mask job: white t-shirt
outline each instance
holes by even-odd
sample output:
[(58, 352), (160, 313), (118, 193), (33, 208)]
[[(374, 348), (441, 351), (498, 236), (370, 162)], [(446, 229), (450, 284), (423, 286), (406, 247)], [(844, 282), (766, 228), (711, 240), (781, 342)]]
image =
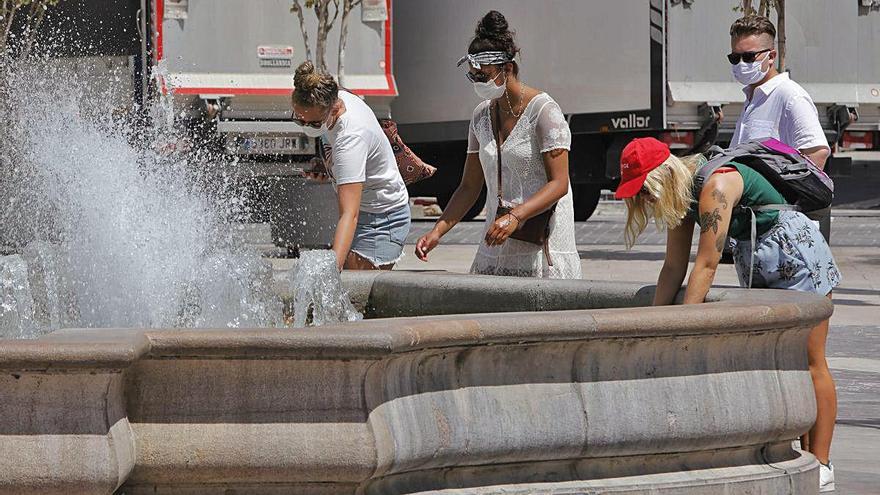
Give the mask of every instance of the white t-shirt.
[(828, 142), (819, 121), (817, 109), (808, 93), (785, 72), (772, 78), (756, 88), (753, 95), (750, 87), (746, 86), (743, 90), (746, 95), (746, 101), (737, 123), (731, 146), (763, 138), (775, 138), (797, 149), (803, 149), (821, 146), (828, 147)]
[(409, 199), (405, 184), (399, 172), (392, 148), (370, 107), (357, 96), (341, 90), (339, 96), (347, 109), (326, 136), (326, 140), (332, 149), (332, 164), (330, 172), (335, 186), (360, 182), (364, 184), (360, 207), (360, 211), (371, 213), (384, 213), (398, 209), (408, 204)]

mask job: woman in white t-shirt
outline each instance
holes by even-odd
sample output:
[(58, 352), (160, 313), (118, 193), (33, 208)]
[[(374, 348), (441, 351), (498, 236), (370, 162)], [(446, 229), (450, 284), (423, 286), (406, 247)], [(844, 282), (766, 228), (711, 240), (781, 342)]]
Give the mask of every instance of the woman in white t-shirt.
[(294, 79), (293, 106), (293, 119), (309, 137), (320, 137), (329, 149), (329, 160), (326, 164), (326, 173), (306, 173), (307, 177), (318, 180), (331, 179), (338, 194), (339, 216), (332, 248), (335, 253), (339, 269), (391, 269), (401, 256), (403, 246), (410, 229), (409, 197), (390, 144), (371, 109), (359, 97), (340, 89), (331, 75), (316, 71), (312, 63), (307, 61), (297, 68)]

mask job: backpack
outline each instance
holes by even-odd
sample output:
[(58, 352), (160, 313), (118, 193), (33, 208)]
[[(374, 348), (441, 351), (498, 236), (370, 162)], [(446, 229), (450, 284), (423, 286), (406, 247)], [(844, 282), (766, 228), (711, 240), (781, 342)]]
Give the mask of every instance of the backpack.
[(707, 153), (708, 161), (700, 166), (695, 173), (693, 189), (694, 199), (698, 201), (702, 188), (715, 171), (732, 161), (745, 165), (761, 174), (785, 199), (790, 204), (773, 204), (747, 207), (739, 204), (739, 208), (749, 210), (751, 218), (751, 231), (750, 236), (752, 253), (749, 271), (748, 288), (752, 287), (754, 266), (754, 254), (756, 239), (756, 222), (755, 211), (778, 210), (790, 210), (808, 212), (828, 208), (832, 203), (834, 186), (831, 178), (797, 150), (775, 139), (770, 139), (752, 141), (724, 150), (714, 146)]
[(809, 212), (826, 208), (831, 205), (834, 188), (832, 179), (796, 149), (772, 138), (763, 140), (746, 142), (726, 150), (714, 147), (707, 152), (708, 161), (699, 167), (694, 178), (694, 198), (698, 199), (703, 186), (711, 175), (721, 167), (732, 161), (748, 166), (759, 173), (785, 198), (789, 205), (766, 205), (755, 208), (763, 210), (773, 209)]

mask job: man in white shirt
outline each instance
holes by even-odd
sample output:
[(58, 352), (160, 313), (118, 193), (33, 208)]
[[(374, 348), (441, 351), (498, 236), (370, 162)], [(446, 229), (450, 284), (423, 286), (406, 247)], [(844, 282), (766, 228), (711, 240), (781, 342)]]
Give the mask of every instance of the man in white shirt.
[(818, 118), (818, 112), (809, 94), (786, 73), (781, 74), (776, 70), (775, 28), (770, 20), (761, 16), (746, 16), (734, 22), (730, 30), (732, 52), (728, 56), (735, 79), (743, 85), (746, 98), (743, 110), (737, 122), (731, 146), (761, 138), (775, 138), (799, 150), (807, 156), (821, 169), (830, 155), (830, 148)]
[[(734, 22), (730, 30), (732, 52), (728, 55), (734, 78), (743, 85), (746, 100), (730, 146), (762, 138), (775, 138), (799, 150), (822, 169), (830, 154), (830, 149), (818, 119), (818, 112), (809, 94), (786, 74), (780, 74), (775, 67), (777, 53), (775, 49), (776, 28), (765, 16), (746, 16)], [(820, 461), (819, 484), (820, 492), (829, 492), (835, 489), (834, 471), (829, 458), (837, 407), (835, 384), (828, 368), (825, 353), (828, 325), (827, 321), (810, 331), (808, 346), (808, 363), (815, 390), (817, 416), (815, 424), (802, 439), (802, 447), (812, 453)]]

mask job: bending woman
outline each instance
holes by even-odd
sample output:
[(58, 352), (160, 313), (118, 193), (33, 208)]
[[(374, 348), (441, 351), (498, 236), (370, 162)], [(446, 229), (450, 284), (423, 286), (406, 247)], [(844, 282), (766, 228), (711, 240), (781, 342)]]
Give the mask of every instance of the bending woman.
[[(698, 198), (694, 198), (693, 185), (695, 172), (702, 159), (699, 155), (682, 160), (672, 155), (666, 145), (653, 138), (634, 139), (624, 149), (621, 160), (621, 183), (616, 192), (617, 199), (624, 199), (627, 207), (626, 238), (627, 247), (632, 247), (652, 216), (658, 228), (668, 230), (665, 260), (658, 279), (654, 305), (671, 305), (684, 280), (688, 266), (694, 227), (700, 225), (699, 245), (684, 297), (684, 304), (702, 303), (711, 286), (728, 234), (734, 243), (733, 252), (740, 285), (748, 288), (751, 275), (752, 287), (800, 290), (831, 297), (832, 291), (840, 282), (841, 277), (828, 245), (813, 222), (801, 213), (794, 211), (755, 211), (757, 231), (755, 246), (751, 245), (751, 214), (743, 208), (786, 203), (784, 197), (759, 173), (747, 166), (732, 161), (709, 177)], [(835, 386), (825, 358), (825, 346), (830, 322), (826, 320), (811, 330), (808, 342), (808, 359), (817, 402), (817, 421), (804, 439), (804, 445), (832, 474), (829, 457), (837, 406)]]
[[(482, 102), (476, 106), (469, 128), (468, 153), (461, 182), (434, 228), (417, 242), (415, 253), (423, 262), (448, 231), (459, 222), (476, 201), (484, 184), (487, 185), (487, 216), (482, 239), (470, 271), (479, 274), (551, 278), (581, 278), (580, 260), (575, 244), (572, 194), (569, 183), (568, 160), (571, 136), (567, 122), (559, 106), (548, 94), (524, 84), (519, 77), (519, 65), (514, 59), (518, 50), (504, 15), (492, 10), (479, 23), (467, 54), (458, 64), (468, 62), (468, 77)], [(547, 247), (548, 259), (542, 246), (509, 238), (527, 220), (551, 208), (556, 203), (556, 208), (550, 219)], [(509, 213), (496, 218), (498, 206), (498, 147), (502, 153), (502, 199), (516, 205)], [(493, 121), (495, 113), (499, 114), (501, 143), (497, 146)]]
[(307, 61), (299, 66), (295, 74), (293, 98), (293, 119), (309, 137), (320, 137), (329, 148), (329, 160), (324, 173), (306, 173), (308, 177), (317, 180), (331, 180), (338, 195), (339, 217), (332, 246), (339, 269), (391, 269), (401, 256), (403, 247), (410, 228), (410, 214), (408, 193), (399, 172), (393, 151), (372, 110), (358, 97), (346, 91), (341, 91), (331, 75), (316, 71), (312, 63)]

